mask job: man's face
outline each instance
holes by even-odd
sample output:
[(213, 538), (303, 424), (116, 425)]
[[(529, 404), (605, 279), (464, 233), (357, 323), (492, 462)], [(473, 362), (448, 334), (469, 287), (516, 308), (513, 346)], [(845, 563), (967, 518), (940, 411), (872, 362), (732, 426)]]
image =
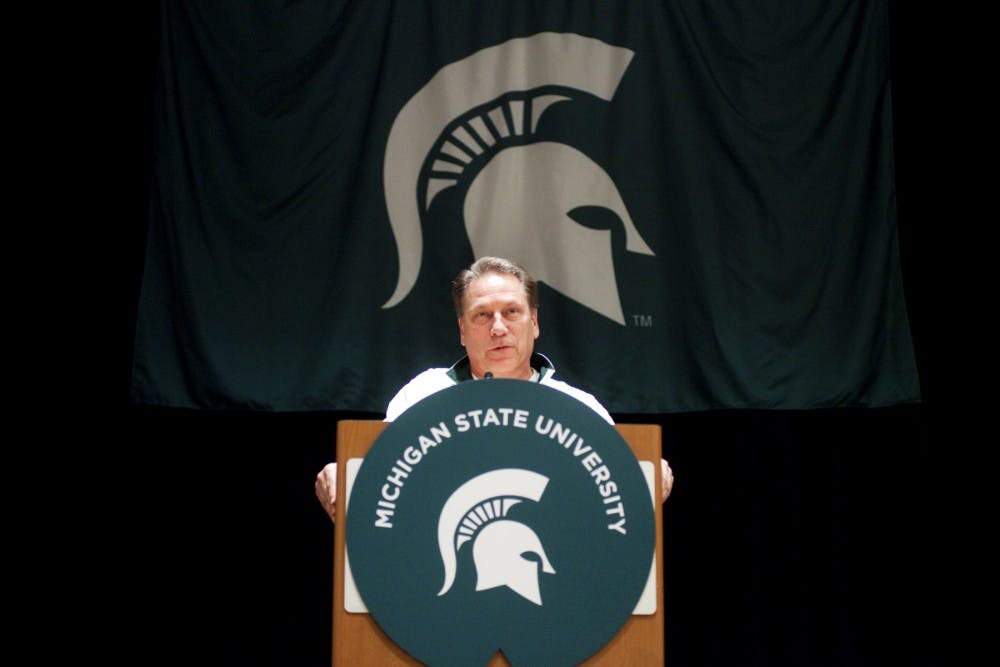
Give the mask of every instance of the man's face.
[(539, 335), (537, 311), (530, 308), (524, 288), (516, 277), (509, 274), (490, 272), (470, 282), (463, 298), (464, 312), (459, 319), (460, 339), (468, 354), (472, 371), (477, 377), (481, 377), (488, 371), (498, 378), (528, 379), (531, 375), (530, 358), (533, 352), (534, 341)]

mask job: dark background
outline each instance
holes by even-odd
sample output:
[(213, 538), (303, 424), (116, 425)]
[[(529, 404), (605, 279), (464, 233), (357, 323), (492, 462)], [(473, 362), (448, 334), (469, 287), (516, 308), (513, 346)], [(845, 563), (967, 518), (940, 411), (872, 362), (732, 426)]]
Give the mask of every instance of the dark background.
[[(85, 263), (91, 293), (72, 295), (89, 306), (69, 323), (71, 352), (84, 362), (61, 387), (76, 409), (68, 419), (51, 410), (42, 430), (70, 427), (69, 456), (53, 464), (54, 477), (79, 464), (76, 488), (53, 483), (54, 519), (66, 511), (81, 519), (59, 535), (77, 590), (64, 620), (84, 631), (86, 646), (103, 664), (329, 665), (334, 557), (332, 526), (313, 496), (313, 477), (335, 454), (335, 429), (341, 418), (382, 418), (372, 413), (268, 413), (188, 411), (134, 406), (129, 401), (131, 350), (145, 243), (157, 30), (156, 3), (131, 3), (81, 46), (96, 82), (82, 99), (89, 142), (77, 157), (87, 186), (79, 201), (89, 238), (103, 250)], [(942, 25), (929, 9), (898, 1), (890, 3), (898, 208), (904, 284), (923, 392), (923, 404), (889, 408), (809, 411), (722, 411), (665, 415), (614, 415), (618, 421), (656, 422), (664, 427), (664, 452), (677, 474), (676, 490), (664, 509), (667, 664), (672, 665), (933, 665), (950, 649), (944, 630), (955, 610), (946, 603), (953, 578), (945, 563), (951, 537), (950, 500), (940, 480), (957, 466), (941, 439), (946, 409), (934, 330), (944, 316), (935, 300), (943, 251), (937, 242), (947, 178), (946, 137), (939, 131), (950, 82), (942, 45), (927, 36)], [(84, 66), (69, 67), (68, 78), (88, 76)]]

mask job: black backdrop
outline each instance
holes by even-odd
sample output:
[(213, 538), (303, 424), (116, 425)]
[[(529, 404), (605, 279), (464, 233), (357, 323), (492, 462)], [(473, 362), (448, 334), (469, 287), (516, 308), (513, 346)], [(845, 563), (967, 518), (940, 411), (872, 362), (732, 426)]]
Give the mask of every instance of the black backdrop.
[[(880, 409), (791, 412), (726, 411), (665, 415), (615, 415), (618, 420), (662, 423), (665, 453), (678, 476), (674, 494), (665, 506), (666, 655), (668, 665), (936, 665), (943, 621), (941, 561), (945, 511), (928, 478), (942, 408), (932, 348), (930, 301), (932, 226), (938, 223), (933, 184), (938, 168), (928, 131), (939, 103), (937, 56), (927, 49), (926, 32), (936, 20), (914, 3), (891, 2), (898, 205), (904, 280), (924, 398), (923, 404)], [(112, 331), (90, 350), (93, 375), (79, 381), (78, 403), (89, 413), (111, 418), (107, 437), (86, 446), (86, 456), (98, 472), (87, 485), (99, 518), (74, 536), (74, 543), (101, 565), (84, 571), (89, 610), (102, 600), (114, 611), (90, 639), (99, 655), (128, 664), (271, 665), (329, 665), (333, 567), (332, 528), (312, 494), (313, 475), (334, 455), (337, 420), (382, 416), (356, 413), (255, 413), (201, 412), (133, 406), (128, 400), (132, 340), (145, 233), (152, 108), (150, 91), (156, 34), (154, 6), (118, 15), (129, 28), (114, 33), (109, 104), (99, 112), (113, 129), (110, 203), (104, 208), (116, 260), (101, 268), (113, 303)]]

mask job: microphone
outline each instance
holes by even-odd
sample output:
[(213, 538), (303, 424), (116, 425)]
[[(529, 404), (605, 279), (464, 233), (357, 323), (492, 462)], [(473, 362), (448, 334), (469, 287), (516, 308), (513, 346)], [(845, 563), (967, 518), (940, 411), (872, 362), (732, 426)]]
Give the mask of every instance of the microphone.
[(494, 376), (492, 372), (488, 371), (484, 374), (483, 379), (489, 380), (487, 379), (493, 379)]

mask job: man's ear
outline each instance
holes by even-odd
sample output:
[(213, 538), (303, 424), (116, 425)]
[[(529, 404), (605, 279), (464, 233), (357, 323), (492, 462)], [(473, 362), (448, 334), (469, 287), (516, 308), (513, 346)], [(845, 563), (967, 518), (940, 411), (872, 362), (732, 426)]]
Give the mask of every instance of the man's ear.
[(463, 347), (465, 346), (464, 333), (464, 326), (463, 321), (460, 316), (457, 321), (460, 333), (460, 343)]
[(540, 333), (540, 329), (538, 323), (538, 309), (536, 308), (531, 310), (531, 317), (533, 325), (534, 333), (534, 338), (537, 339)]

